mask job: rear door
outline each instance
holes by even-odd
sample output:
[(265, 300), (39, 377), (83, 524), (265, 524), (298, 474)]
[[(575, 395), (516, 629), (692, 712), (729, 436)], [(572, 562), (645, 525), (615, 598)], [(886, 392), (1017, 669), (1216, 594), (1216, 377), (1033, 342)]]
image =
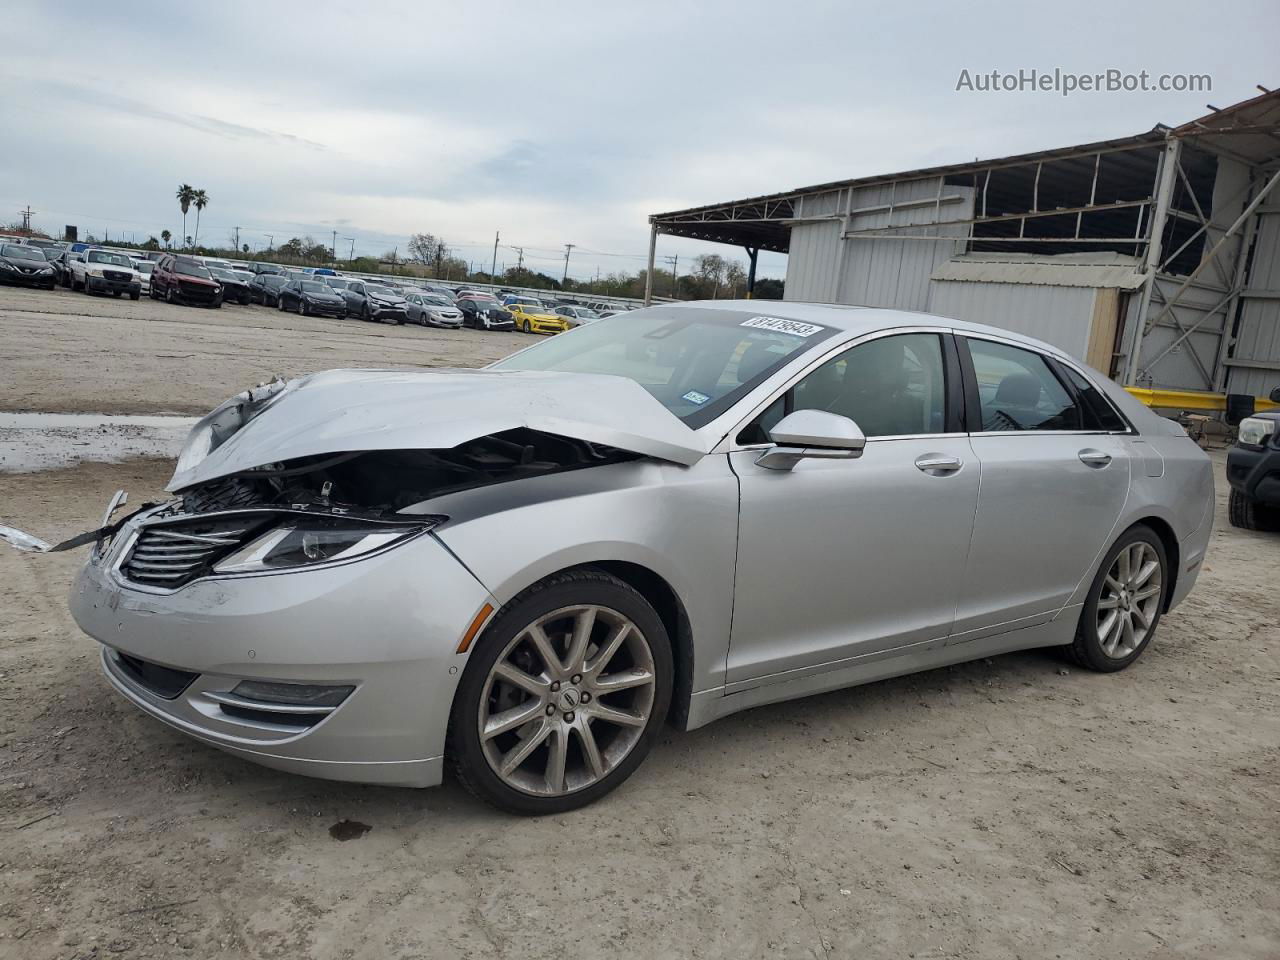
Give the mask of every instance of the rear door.
[(992, 337), (958, 336), (966, 379), (971, 447), (981, 466), (981, 483), (970, 551), (951, 642), (960, 642), (1046, 621), (1062, 609), (1083, 579), (1093, 575), (1101, 553), (1112, 540), (1130, 488), (1130, 459), (1122, 431), (1102, 429), (1057, 362), (1022, 345)]

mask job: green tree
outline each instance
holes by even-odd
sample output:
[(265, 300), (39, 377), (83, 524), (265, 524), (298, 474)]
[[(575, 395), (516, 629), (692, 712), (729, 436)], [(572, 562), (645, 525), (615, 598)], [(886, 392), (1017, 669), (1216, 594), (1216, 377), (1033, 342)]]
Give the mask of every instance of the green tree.
[(161, 238), (165, 246), (169, 247), (172, 236), (171, 232), (167, 229), (163, 229), (161, 233)]
[(181, 211), (183, 216), (183, 236), (185, 237), (187, 215), (195, 194), (195, 189), (188, 184), (184, 183), (179, 186), (176, 194), (176, 198), (179, 202)]
[(204, 189), (194, 190), (191, 199), (191, 205), (195, 206), (197, 213), (197, 219), (195, 231), (196, 242), (198, 243), (198, 237), (201, 211), (206, 207), (209, 202), (209, 197)]

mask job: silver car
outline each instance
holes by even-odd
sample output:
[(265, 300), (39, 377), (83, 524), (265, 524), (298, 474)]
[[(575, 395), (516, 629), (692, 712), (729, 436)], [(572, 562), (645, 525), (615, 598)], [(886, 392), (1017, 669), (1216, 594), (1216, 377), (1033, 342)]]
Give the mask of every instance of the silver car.
[(584, 325), (479, 371), (337, 370), (250, 390), (221, 406), (193, 428), (169, 488), (174, 499), (105, 525), (70, 597), (75, 620), (97, 641), (108, 681), (140, 709), (206, 743), (268, 766), (324, 778), (424, 787), (440, 783), (447, 761), (473, 793), (509, 811), (536, 815), (585, 805), (620, 785), (642, 762), (665, 721), (688, 731), (745, 708), (1026, 648), (1054, 646), (1093, 671), (1120, 671), (1142, 654), (1163, 616), (1192, 590), (1210, 537), (1213, 495), (1211, 462), (1182, 429), (1055, 348), (993, 328), (892, 310), (749, 301), (659, 306)]
[(406, 322), (445, 328), (459, 328), (462, 323), (462, 313), (450, 301), (439, 295), (427, 292), (410, 292), (405, 294), (406, 306)]

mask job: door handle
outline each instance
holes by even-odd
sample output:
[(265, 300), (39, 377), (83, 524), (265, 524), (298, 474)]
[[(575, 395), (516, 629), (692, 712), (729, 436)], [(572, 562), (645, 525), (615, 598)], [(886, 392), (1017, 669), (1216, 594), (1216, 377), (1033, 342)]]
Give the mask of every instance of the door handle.
[(936, 455), (923, 455), (914, 461), (916, 467), (924, 472), (932, 474), (947, 474), (957, 472), (963, 465), (963, 461), (956, 457)]
[(1098, 469), (1108, 466), (1113, 459), (1111, 455), (1096, 449), (1091, 448), (1087, 448), (1078, 452), (1078, 457), (1080, 461), (1088, 466)]

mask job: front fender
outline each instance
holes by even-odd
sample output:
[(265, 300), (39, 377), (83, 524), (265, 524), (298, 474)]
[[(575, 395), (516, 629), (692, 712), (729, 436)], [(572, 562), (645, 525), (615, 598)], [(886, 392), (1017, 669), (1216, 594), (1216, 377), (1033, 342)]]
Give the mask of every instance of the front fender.
[(692, 468), (641, 460), (500, 485), (460, 496), (453, 504), (435, 500), (428, 506), (454, 518), (435, 533), (499, 602), (506, 603), (532, 584), (568, 567), (605, 561), (624, 561), (645, 567), (666, 581), (677, 594), (688, 615), (693, 642), (692, 691), (723, 685), (729, 639), (737, 542), (738, 484), (723, 456), (707, 456)]

